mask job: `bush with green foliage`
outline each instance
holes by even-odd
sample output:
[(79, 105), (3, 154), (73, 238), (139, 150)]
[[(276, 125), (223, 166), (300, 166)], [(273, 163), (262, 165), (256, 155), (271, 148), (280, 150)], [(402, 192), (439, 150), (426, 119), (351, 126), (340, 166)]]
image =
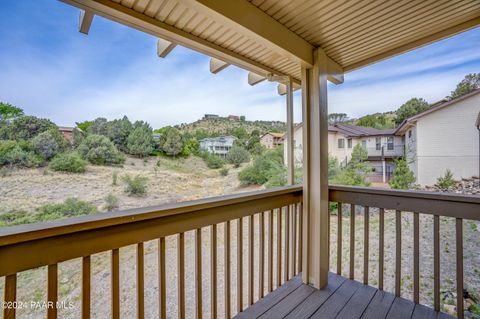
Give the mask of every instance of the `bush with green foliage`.
[(24, 111), (22, 109), (8, 103), (0, 102), (0, 121), (6, 120), (10, 120), (24, 115)]
[(50, 129), (46, 131), (39, 134), (33, 138), (32, 143), (34, 147), (36, 153), (42, 156), (45, 160), (49, 160), (57, 154), (66, 150), (69, 145), (69, 143), (63, 136), (58, 129)]
[(227, 176), (229, 172), (228, 168), (222, 168), (219, 172), (221, 176)]
[(26, 211), (20, 211), (15, 210), (0, 214), (0, 227), (3, 227), (19, 225), (23, 224), (32, 223), (32, 215)]
[(50, 168), (55, 171), (60, 171), (74, 173), (83, 173), (86, 169), (87, 163), (79, 154), (75, 152), (69, 153), (62, 153), (57, 155), (51, 160), (50, 164)]
[(166, 131), (165, 135), (165, 139), (163, 145), (162, 144), (162, 149), (167, 155), (176, 157), (177, 155), (181, 154), (184, 145), (183, 144), (182, 137), (179, 130), (175, 128), (171, 128)]
[(104, 209), (108, 211), (113, 211), (119, 208), (119, 199), (114, 194), (110, 193), (104, 199), (105, 203), (104, 205)]
[(130, 134), (127, 139), (126, 152), (132, 155), (141, 156), (147, 156), (153, 151), (153, 147), (154, 143), (152, 133), (152, 129), (148, 126), (142, 125), (134, 129)]
[(453, 173), (448, 169), (444, 172), (446, 173), (442, 176), (437, 178), (436, 186), (441, 190), (444, 191), (448, 191), (452, 189), (456, 184), (456, 181), (454, 180)]
[(147, 188), (147, 184), (148, 178), (143, 176), (138, 175), (134, 177), (129, 176), (131, 175), (126, 175), (121, 179), (124, 181), (125, 185), (125, 193), (126, 191), (129, 195), (136, 196), (140, 196), (146, 194)]
[(238, 168), (243, 163), (247, 163), (250, 159), (250, 153), (245, 149), (238, 146), (233, 146), (227, 154), (226, 157), (226, 162), (234, 165), (234, 167)]
[(363, 148), (359, 143), (353, 148), (350, 161), (345, 168), (340, 171), (336, 177), (332, 177), (332, 183), (335, 184), (357, 186), (368, 186), (371, 184), (367, 180), (367, 176), (372, 170), (371, 165), (367, 162), (368, 154), (367, 150)]
[(87, 160), (91, 163), (97, 165), (113, 165), (123, 163), (125, 159), (124, 155), (119, 152), (113, 143), (106, 136), (92, 134), (87, 136), (84, 141), (80, 144), (77, 150), (82, 157)]
[(18, 141), (10, 140), (0, 140), (0, 166), (6, 165), (10, 166), (31, 167), (36, 167), (42, 164), (44, 161), (42, 157), (34, 153), (33, 146), (30, 142), (22, 140)]
[(395, 122), (397, 125), (401, 124), (404, 120), (410, 117), (427, 110), (431, 107), (430, 106), (428, 102), (421, 98), (412, 98), (399, 107), (396, 111), (396, 117)]
[(239, 179), (242, 184), (254, 184), (261, 185), (268, 183), (267, 187), (281, 186), (286, 184), (286, 169), (283, 163), (283, 153), (277, 149), (273, 150), (269, 150), (254, 159), (252, 164), (242, 169), (239, 174)]
[(184, 144), (182, 152), (183, 157), (184, 156), (188, 156), (192, 154), (196, 155), (197, 154), (198, 154), (200, 149), (200, 145), (197, 139), (193, 138), (184, 138)]
[(206, 163), (208, 168), (213, 169), (217, 169), (223, 167), (225, 163), (222, 159), (215, 155), (208, 153), (205, 157), (204, 155), (204, 159)]
[(395, 164), (396, 166), (393, 173), (393, 176), (389, 183), (391, 188), (396, 189), (411, 189), (415, 188), (415, 177), (413, 172), (409, 168), (407, 163), (405, 159), (401, 158), (401, 159), (396, 160)]
[(0, 135), (0, 138), (4, 139), (19, 140), (28, 140), (33, 138), (39, 134), (48, 130), (53, 129), (58, 130), (58, 127), (51, 121), (47, 119), (43, 119), (32, 116), (21, 116), (16, 118), (10, 123), (3, 125)]
[(92, 205), (87, 202), (79, 200), (75, 198), (68, 198), (62, 203), (49, 204), (45, 204), (41, 206), (37, 209), (37, 213), (33, 217), (34, 221), (41, 221), (56, 220), (64, 218), (87, 215), (98, 213), (96, 207)]

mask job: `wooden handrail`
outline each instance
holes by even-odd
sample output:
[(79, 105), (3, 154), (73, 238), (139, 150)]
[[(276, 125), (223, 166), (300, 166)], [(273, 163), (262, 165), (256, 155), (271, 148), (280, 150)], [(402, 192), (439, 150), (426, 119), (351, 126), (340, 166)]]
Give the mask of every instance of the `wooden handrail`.
[(260, 212), (266, 211), (300, 202), (302, 198), (302, 186), (288, 186), (265, 191), (260, 191), (209, 198), (186, 202), (128, 210), (121, 212), (112, 212), (57, 221), (11, 227), (0, 229), (0, 277), (31, 269), (122, 247), (133, 244), (180, 233), (236, 219)]

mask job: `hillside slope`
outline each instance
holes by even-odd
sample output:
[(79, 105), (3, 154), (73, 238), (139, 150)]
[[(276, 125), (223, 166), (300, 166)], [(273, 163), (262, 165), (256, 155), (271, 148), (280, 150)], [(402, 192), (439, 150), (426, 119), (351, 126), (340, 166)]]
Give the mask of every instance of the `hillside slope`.
[(248, 135), (254, 130), (258, 130), (262, 134), (269, 132), (286, 132), (286, 123), (279, 121), (231, 121), (226, 118), (219, 117), (214, 119), (201, 119), (191, 123), (184, 123), (175, 127), (187, 133), (195, 134), (195, 133), (200, 131), (206, 133), (206, 135), (234, 135), (235, 130), (244, 129)]

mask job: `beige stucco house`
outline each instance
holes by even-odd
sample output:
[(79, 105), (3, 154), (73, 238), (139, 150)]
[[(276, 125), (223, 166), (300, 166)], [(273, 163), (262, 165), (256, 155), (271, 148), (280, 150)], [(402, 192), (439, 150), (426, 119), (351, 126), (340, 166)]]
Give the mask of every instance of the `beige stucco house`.
[(434, 105), (428, 110), (405, 120), (398, 129), (396, 134), (404, 137), (406, 145), (406, 154), (407, 162), (417, 178), (417, 183), (422, 186), (435, 184), (438, 177), (443, 175), (448, 168), (453, 174), (455, 179), (467, 178), (479, 175), (479, 133), (475, 123), (480, 111), (480, 88), (470, 93), (449, 101), (442, 101)]
[(262, 135), (260, 139), (260, 143), (268, 149), (272, 149), (284, 144), (284, 139), (285, 133), (280, 133), (270, 132), (263, 135)]

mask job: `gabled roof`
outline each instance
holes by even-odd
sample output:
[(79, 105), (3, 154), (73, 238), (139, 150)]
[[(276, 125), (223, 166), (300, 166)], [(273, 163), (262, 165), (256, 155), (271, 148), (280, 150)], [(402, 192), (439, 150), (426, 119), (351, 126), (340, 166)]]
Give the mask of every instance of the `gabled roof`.
[(285, 136), (285, 133), (284, 133), (268, 132), (264, 134), (261, 137), (261, 138), (267, 135), (272, 135), (274, 137), (281, 138)]
[[(373, 128), (353, 125), (345, 124), (335, 124), (333, 125), (329, 125), (328, 130), (330, 132), (336, 132), (344, 135), (347, 137), (358, 137), (379, 136), (385, 136), (394, 135), (396, 129), (385, 129), (381, 130)], [(302, 127), (302, 122), (295, 127), (295, 131)]]
[[(474, 96), (480, 93), (480, 88), (469, 93), (453, 99), (449, 100), (443, 100), (435, 103), (427, 110), (423, 112), (417, 114), (404, 120), (396, 130), (395, 134), (399, 135), (403, 134), (406, 130), (415, 124), (417, 120), (432, 113), (450, 106), (454, 105), (459, 102)], [(477, 118), (477, 123), (479, 121)], [(478, 127), (478, 123), (476, 126)], [(480, 113), (479, 118), (480, 120)]]

